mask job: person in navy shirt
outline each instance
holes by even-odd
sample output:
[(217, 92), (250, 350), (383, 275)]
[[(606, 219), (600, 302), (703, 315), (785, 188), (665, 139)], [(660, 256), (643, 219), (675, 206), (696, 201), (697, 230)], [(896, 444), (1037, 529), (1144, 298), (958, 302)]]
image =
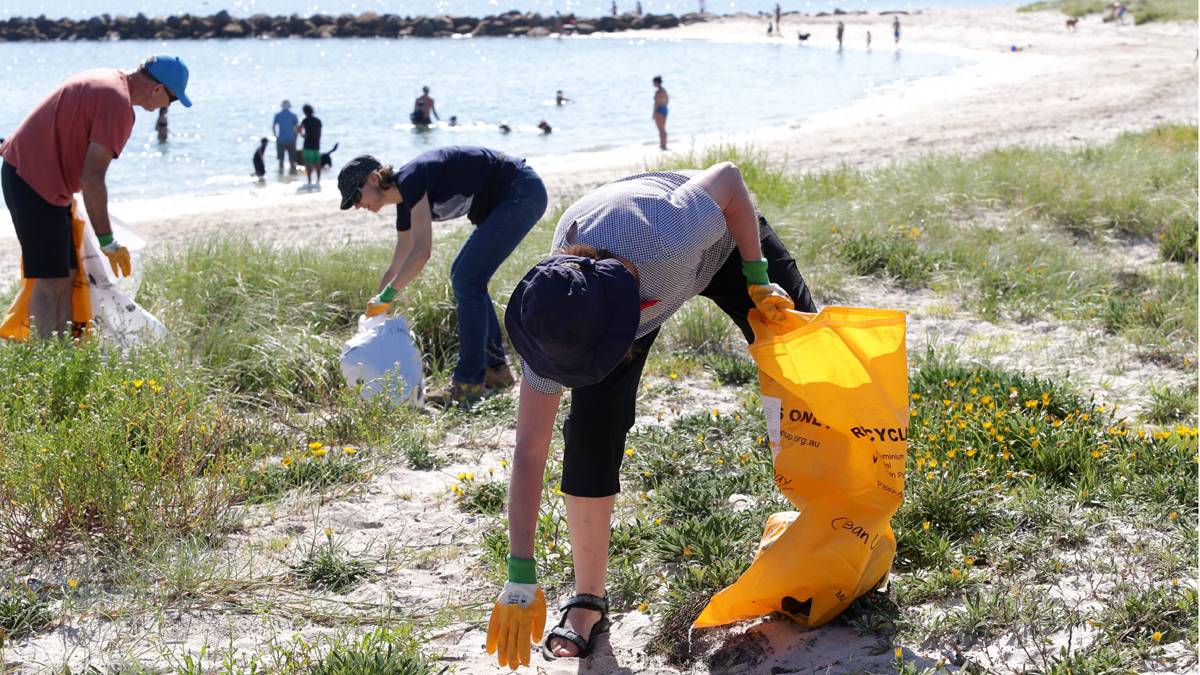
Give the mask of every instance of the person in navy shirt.
[(487, 287), (493, 274), (542, 216), (547, 207), (547, 193), (541, 178), (522, 160), (484, 147), (456, 146), (431, 150), (398, 167), (387, 166), (368, 154), (354, 158), (341, 170), (338, 180), (342, 209), (361, 208), (377, 212), (387, 205), (396, 205), (397, 240), (392, 260), (379, 282), (378, 293), (367, 305), (366, 316), (374, 316), (389, 311), (399, 292), (416, 278), (430, 257), (432, 245), (432, 223), (466, 216), (476, 227), (463, 245), (451, 267), (451, 281), (457, 305), (459, 353), (450, 384), (427, 397), (434, 405), (468, 404), (482, 397), (487, 390), (511, 386), (515, 381), (506, 360), (499, 324)]

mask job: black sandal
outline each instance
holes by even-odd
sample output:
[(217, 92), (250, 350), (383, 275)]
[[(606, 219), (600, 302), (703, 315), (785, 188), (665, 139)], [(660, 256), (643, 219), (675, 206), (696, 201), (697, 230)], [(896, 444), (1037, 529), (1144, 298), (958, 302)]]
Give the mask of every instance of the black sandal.
[[(575, 594), (561, 607), (562, 615), (558, 624), (552, 628), (541, 645), (541, 652), (544, 659), (549, 661), (561, 658), (586, 658), (591, 654), (593, 647), (592, 641), (599, 635), (608, 632), (610, 627), (608, 598), (587, 594)], [(577, 607), (601, 612), (601, 617), (593, 626), (588, 637), (584, 637), (572, 629), (566, 627), (569, 611)], [(551, 640), (556, 638), (568, 641), (576, 646), (579, 650), (575, 656), (555, 656), (550, 647)]]

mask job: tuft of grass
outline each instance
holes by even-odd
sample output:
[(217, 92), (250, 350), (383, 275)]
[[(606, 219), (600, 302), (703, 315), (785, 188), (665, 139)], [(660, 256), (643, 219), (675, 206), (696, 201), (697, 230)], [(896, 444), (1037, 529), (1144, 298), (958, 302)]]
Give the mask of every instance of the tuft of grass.
[(19, 640), (47, 626), (52, 620), (49, 601), (45, 594), (37, 592), (25, 584), (0, 584), (0, 648), (8, 640)]
[(336, 545), (331, 528), (325, 528), (325, 543), (314, 542), (310, 547), (303, 561), (293, 567), (293, 572), (310, 588), (337, 593), (341, 593), (352, 588), (368, 575), (369, 569), (363, 561), (349, 557)]
[(1194, 423), (1197, 418), (1197, 391), (1195, 387), (1181, 387), (1177, 388), (1150, 386), (1151, 402), (1144, 415), (1147, 421), (1158, 424), (1166, 424), (1191, 421)]
[(507, 483), (500, 481), (476, 481), (473, 473), (459, 473), (459, 482), (453, 488), (458, 506), (463, 512), (497, 516), (503, 511), (507, 502)]
[(704, 368), (712, 373), (720, 385), (740, 387), (757, 381), (758, 375), (758, 368), (754, 361), (741, 355), (724, 352), (717, 352), (704, 355), (702, 361)]
[(354, 446), (327, 447), (319, 441), (314, 441), (299, 451), (287, 454), (246, 477), (243, 492), (246, 502), (253, 504), (277, 499), (289, 491), (299, 488), (320, 492), (332, 486), (360, 481), (365, 475), (366, 461), (364, 455)]
[(446, 666), (439, 667), (422, 653), (422, 646), (410, 630), (396, 630), (381, 627), (361, 638), (357, 643), (337, 646), (323, 659), (307, 671), (310, 675), (440, 675), (448, 670)]

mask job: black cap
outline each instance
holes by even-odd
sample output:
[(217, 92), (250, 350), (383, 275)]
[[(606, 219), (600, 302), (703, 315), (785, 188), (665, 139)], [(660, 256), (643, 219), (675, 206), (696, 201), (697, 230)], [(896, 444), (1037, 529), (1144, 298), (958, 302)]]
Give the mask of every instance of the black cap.
[(640, 308), (638, 284), (633, 274), (617, 259), (596, 260), (572, 255), (554, 255), (540, 262), (524, 276), (514, 289), (505, 313), (505, 326), (516, 350), (533, 372), (568, 387), (586, 386), (603, 380), (619, 363), (633, 343), (640, 320)]
[(378, 169), (382, 166), (378, 160), (369, 155), (363, 155), (355, 158), (343, 166), (338, 175), (338, 188), (341, 194), (341, 210), (347, 210), (357, 202), (361, 189), (370, 173)]

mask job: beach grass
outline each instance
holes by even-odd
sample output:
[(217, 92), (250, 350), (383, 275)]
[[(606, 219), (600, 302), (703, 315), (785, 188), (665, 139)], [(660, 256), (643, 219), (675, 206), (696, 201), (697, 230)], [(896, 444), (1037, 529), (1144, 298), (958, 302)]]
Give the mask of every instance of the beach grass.
[[(197, 243), (147, 261), (140, 300), (173, 328), (164, 344), (125, 353), (56, 341), (3, 345), (0, 368), (9, 375), (0, 393), (0, 567), (14, 583), (0, 587), (0, 628), (12, 639), (103, 607), (111, 616), (152, 618), (181, 603), (207, 607), (235, 603), (346, 629), (333, 642), (273, 642), (260, 653), (172, 656), (176, 672), (437, 672), (420, 635), (350, 603), (314, 611), (311, 600), (350, 590), (377, 573), (374, 559), (349, 555), (334, 531), (298, 549), (286, 540), (256, 544), (291, 561), (278, 580), (226, 561), (228, 534), (243, 523), (340, 499), (400, 463), (446, 485), (450, 494), (433, 506), (467, 514), (462, 547), (429, 556), (466, 556), (484, 578), (501, 582), (508, 545), (504, 519), (508, 462), (438, 474), (439, 468), (481, 461), (516, 417), (515, 399), (505, 394), (469, 408), (429, 414), (362, 399), (342, 381), (336, 359), (390, 254), (390, 246), (354, 245), (332, 250), (231, 241)], [(1140, 419), (1128, 419), (1079, 391), (1068, 376), (1041, 379), (942, 349), (917, 356), (910, 373), (912, 408), (905, 502), (894, 520), (899, 546), (891, 592), (863, 597), (839, 621), (891, 641), (946, 650), (1008, 639), (1026, 647), (1035, 669), (1136, 668), (1147, 659), (1177, 659), (1167, 646), (1196, 647), (1196, 399), (1194, 386), (1154, 386)], [(1081, 150), (1001, 149), (970, 157), (936, 156), (868, 171), (845, 167), (798, 175), (750, 147), (671, 157), (652, 169), (736, 161), (760, 208), (792, 251), (820, 303), (836, 299), (856, 283), (944, 295), (973, 320), (1070, 322), (1131, 341), (1143, 357), (1194, 374), (1196, 342), (1196, 128), (1171, 125)], [(654, 648), (679, 664), (702, 656), (705, 640), (688, 641), (687, 628), (710, 596), (745, 571), (768, 514), (791, 508), (776, 490), (755, 378), (740, 332), (708, 301), (693, 301), (667, 323), (649, 362), (638, 411), (656, 420), (629, 435), (612, 544), (609, 589), (615, 609), (651, 613), (658, 633)], [(432, 382), (445, 379), (458, 341), (447, 270), (467, 227), (439, 236), (428, 270), (398, 304), (414, 329)], [(562, 596), (571, 589), (570, 546), (559, 482), (562, 439), (554, 434), (535, 546), (547, 595)], [(80, 566), (83, 559), (96, 587), (136, 589), (129, 604), (20, 583), (40, 567)], [(558, 211), (544, 218), (492, 281), (499, 313), (515, 281), (547, 251)], [(1065, 630), (1093, 631), (1104, 637), (1066, 655), (1046, 650), (1044, 642)], [(696, 403), (702, 387), (717, 387), (737, 402), (733, 410)], [(1078, 589), (1080, 575), (1119, 576), (1121, 568), (1140, 570), (1120, 582)], [(485, 602), (465, 595), (454, 619), (475, 622)], [(361, 634), (373, 621), (390, 627)]]
[[(1197, 7), (1195, 3), (1184, 0), (1131, 0), (1126, 3), (1136, 25), (1158, 21), (1184, 21), (1197, 19)], [(1082, 17), (1093, 14), (1105, 14), (1113, 2), (1106, 0), (1044, 0), (1021, 6), (1017, 11), (1028, 12), (1056, 9), (1071, 17)]]

